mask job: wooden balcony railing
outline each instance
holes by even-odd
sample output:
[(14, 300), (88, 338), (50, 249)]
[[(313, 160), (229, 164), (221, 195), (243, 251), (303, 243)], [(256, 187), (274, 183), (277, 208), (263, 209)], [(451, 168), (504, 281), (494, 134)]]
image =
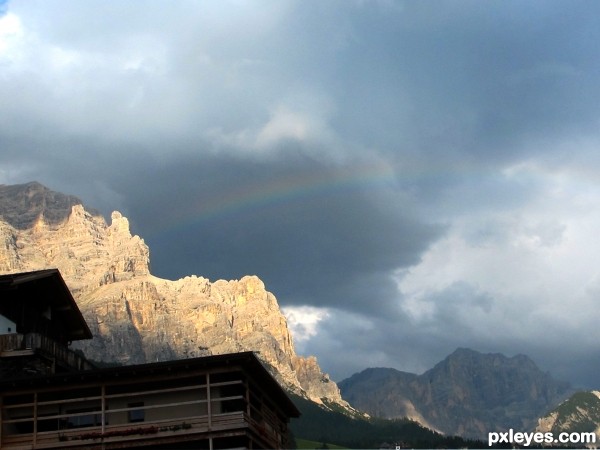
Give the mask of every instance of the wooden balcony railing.
[(25, 351), (29, 350), (37, 353), (56, 362), (56, 364), (64, 367), (68, 369), (77, 371), (93, 369), (93, 364), (88, 361), (83, 357), (66, 347), (49, 338), (38, 333), (31, 333), (23, 334), (13, 333), (15, 334), (0, 335), (0, 355), (5, 356), (11, 356), (11, 352)]
[(10, 435), (2, 435), (2, 448), (10, 449), (37, 448), (62, 448), (76, 447), (95, 448), (101, 445), (119, 444), (119, 447), (136, 447), (146, 443), (157, 442), (166, 439), (171, 439), (175, 447), (177, 442), (181, 443), (220, 434), (224, 432), (249, 428), (260, 435), (269, 448), (278, 448), (280, 443), (275, 434), (266, 430), (263, 426), (258, 426), (242, 412), (213, 415), (210, 419), (206, 416), (189, 417), (132, 424), (107, 425), (103, 428), (99, 426), (85, 428)]

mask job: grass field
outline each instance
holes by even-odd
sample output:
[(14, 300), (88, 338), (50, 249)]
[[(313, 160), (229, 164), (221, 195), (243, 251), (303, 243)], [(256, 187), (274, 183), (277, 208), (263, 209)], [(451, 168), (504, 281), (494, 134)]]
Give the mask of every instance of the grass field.
[[(324, 447), (324, 443), (320, 442), (296, 438), (297, 449), (320, 449), (324, 448)], [(334, 449), (344, 449), (347, 447), (344, 447), (332, 444), (326, 443), (327, 447), (325, 448)]]

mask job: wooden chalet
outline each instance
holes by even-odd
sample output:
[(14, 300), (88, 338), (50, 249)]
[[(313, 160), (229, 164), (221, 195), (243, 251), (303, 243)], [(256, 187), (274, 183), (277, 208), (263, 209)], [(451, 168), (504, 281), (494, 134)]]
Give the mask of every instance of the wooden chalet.
[(0, 378), (83, 370), (94, 368), (83, 356), (70, 350), (68, 346), (73, 341), (93, 338), (90, 330), (57, 268), (32, 272), (0, 275)]
[[(299, 416), (299, 412), (286, 393), (252, 352), (238, 353), (130, 366), (53, 371), (49, 373), (3, 374), (0, 380), (0, 449), (106, 449), (129, 448), (171, 449), (288, 448), (288, 419)], [(16, 334), (39, 334), (62, 344), (76, 338), (88, 338), (89, 328), (81, 326), (82, 317), (74, 302), (58, 299), (62, 280), (57, 270), (53, 275), (46, 274), (52, 282), (40, 273), (30, 275), (29, 281), (25, 275), (0, 276), (0, 296), (11, 290), (11, 306), (0, 310), (0, 325), (12, 329), (0, 338)], [(72, 330), (49, 324), (38, 316), (68, 325)], [(5, 350), (3, 353), (26, 351), (23, 357), (32, 357), (26, 350)], [(53, 294), (47, 303), (39, 299), (49, 292)], [(22, 318), (28, 313), (33, 315), (28, 319)], [(37, 285), (25, 288), (29, 282)], [(46, 312), (50, 304), (50, 318)], [(12, 333), (14, 325), (19, 333)], [(19, 298), (24, 300), (19, 309)], [(18, 286), (12, 292), (10, 286)]]

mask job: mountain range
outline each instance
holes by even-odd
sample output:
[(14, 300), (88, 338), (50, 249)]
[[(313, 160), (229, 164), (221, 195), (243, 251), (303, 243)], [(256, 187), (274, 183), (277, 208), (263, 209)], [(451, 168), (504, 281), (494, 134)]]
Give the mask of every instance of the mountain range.
[(407, 417), (442, 433), (480, 439), (485, 438), (490, 431), (505, 431), (511, 428), (518, 430), (531, 430), (539, 417), (573, 392), (568, 383), (556, 381), (547, 373), (542, 372), (528, 356), (520, 355), (509, 358), (500, 354), (484, 354), (468, 349), (460, 348), (425, 373), (418, 375), (393, 369), (375, 368), (367, 369), (339, 383), (343, 398), (355, 407), (373, 416), (392, 419), (393, 418)]

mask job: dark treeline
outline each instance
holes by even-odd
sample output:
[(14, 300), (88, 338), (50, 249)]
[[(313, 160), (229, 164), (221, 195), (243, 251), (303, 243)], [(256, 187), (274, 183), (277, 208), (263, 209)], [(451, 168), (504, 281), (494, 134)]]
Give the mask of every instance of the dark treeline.
[(406, 419), (389, 420), (352, 418), (340, 412), (326, 411), (317, 404), (302, 398), (292, 395), (292, 399), (303, 415), (298, 419), (292, 419), (290, 426), (295, 437), (320, 442), (339, 445), (349, 448), (380, 448), (383, 444), (387, 444), (394, 448), (396, 444), (409, 448), (487, 448), (488, 444), (481, 441), (469, 440), (454, 436), (445, 436), (423, 427), (416, 422)]

